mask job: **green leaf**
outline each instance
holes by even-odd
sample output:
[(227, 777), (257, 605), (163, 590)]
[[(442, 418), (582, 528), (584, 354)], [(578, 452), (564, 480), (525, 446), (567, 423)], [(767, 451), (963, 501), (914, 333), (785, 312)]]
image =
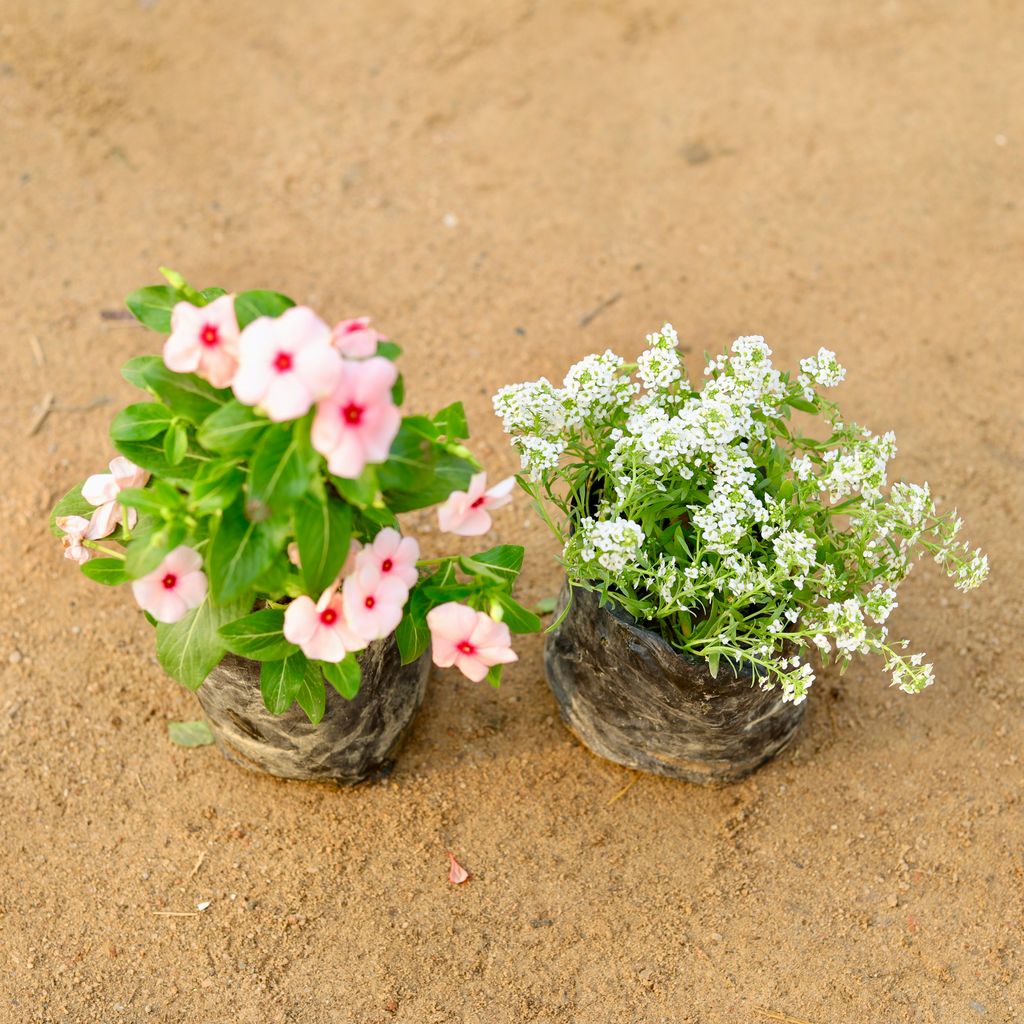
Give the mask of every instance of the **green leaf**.
[(147, 440), (166, 430), (171, 424), (173, 417), (169, 409), (160, 403), (146, 402), (131, 405), (120, 411), (115, 417), (110, 428), (110, 435), (113, 440)]
[(204, 720), (181, 722), (172, 721), (167, 724), (169, 740), (177, 745), (190, 748), (213, 744), (215, 740), (209, 724)]
[(222, 626), (219, 633), (228, 650), (240, 656), (260, 661), (280, 660), (295, 652), (297, 648), (283, 637), (284, 610), (267, 608), (256, 612)]
[(161, 480), (180, 486), (188, 486), (201, 467), (211, 462), (211, 455), (189, 446), (178, 465), (172, 464), (167, 459), (162, 441), (155, 438), (138, 441), (117, 440), (114, 445), (120, 453)]
[(156, 569), (164, 557), (184, 540), (186, 531), (185, 525), (179, 521), (170, 521), (146, 530), (137, 530), (127, 544), (125, 552), (124, 569), (130, 579), (137, 579)]
[(460, 559), (466, 571), (479, 573), (504, 580), (510, 588), (521, 570), (524, 554), (523, 547), (516, 545), (501, 545), (482, 553), (475, 554), (470, 558)]
[(508, 594), (504, 592), (499, 592), (494, 596), (502, 611), (502, 620), (508, 627), (513, 634), (524, 634), (538, 632), (541, 627), (541, 622), (537, 615), (521, 606)]
[(326, 701), (326, 695), (323, 676), (318, 663), (307, 661), (301, 682), (295, 694), (295, 698), (306, 714), (311, 723), (315, 725), (321, 721), (325, 713)]
[(49, 525), (51, 533), (55, 536), (62, 536), (63, 532), (56, 524), (56, 518), (67, 516), (79, 516), (87, 518), (92, 515), (96, 507), (87, 501), (81, 494), (82, 485), (78, 484), (61, 497), (51, 511)]
[(790, 406), (800, 411), (813, 414), (817, 413), (817, 408), (813, 403), (799, 398), (791, 397), (786, 401)]
[(207, 463), (197, 473), (191, 490), (189, 503), (192, 510), (200, 516), (223, 510), (232, 504), (241, 492), (245, 474), (237, 467), (227, 463)]
[(425, 618), (427, 602), (422, 594), (416, 599), (417, 593), (415, 589), (407, 604), (402, 618), (395, 632), (395, 638), (398, 646), (402, 664), (407, 665), (417, 660), (430, 647), (430, 633)]
[(147, 365), (142, 372), (146, 388), (156, 395), (175, 414), (198, 426), (209, 416), (223, 406), (231, 393), (217, 389), (195, 374), (176, 373), (168, 369), (160, 359)]
[(117, 585), (128, 582), (130, 578), (125, 571), (125, 563), (123, 559), (112, 557), (106, 557), (92, 559), (81, 566), (82, 573), (91, 580), (106, 585)]
[(457, 440), (469, 438), (469, 430), (463, 403), (459, 401), (451, 404), (438, 412), (434, 418), (434, 422), (440, 432), (450, 440)]
[(293, 430), (277, 424), (265, 433), (252, 457), (248, 485), (250, 499), (259, 502), (268, 508), (271, 515), (284, 511), (309, 488), (313, 473), (312, 465), (303, 456), (299, 434), (301, 427), (301, 423)]
[(292, 655), (278, 661), (263, 662), (260, 671), (260, 686), (264, 704), (272, 714), (280, 715), (290, 707), (304, 681), (307, 660), (301, 652), (297, 651)]
[(330, 480), (343, 498), (350, 504), (363, 510), (373, 505), (379, 496), (380, 490), (377, 477), (377, 466), (367, 465), (360, 476), (354, 480), (331, 475)]
[(147, 390), (146, 373), (150, 368), (162, 364), (162, 360), (159, 356), (151, 355), (142, 355), (130, 359), (121, 367), (121, 375), (129, 383), (142, 390)]
[(396, 360), (402, 355), (402, 350), (400, 346), (393, 342), (388, 340), (382, 340), (377, 343), (376, 355), (383, 357), (392, 361)]
[(165, 434), (163, 443), (164, 455), (170, 465), (175, 466), (179, 465), (184, 458), (188, 448), (188, 438), (187, 429), (181, 421), (175, 420)]
[(238, 602), (215, 606), (208, 596), (197, 608), (193, 609), (179, 622), (171, 624), (158, 623), (156, 630), (156, 644), (158, 660), (165, 671), (183, 685), (192, 690), (196, 690), (228, 651), (218, 633), (219, 627), (243, 614), (247, 610), (244, 603)]
[(485, 678), (487, 683), (491, 686), (496, 689), (500, 688), (500, 684), (504, 665), (499, 664), (491, 667), (487, 673)]
[(234, 307), (240, 330), (245, 327), (254, 320), (261, 316), (276, 317), (296, 304), (289, 298), (279, 293), (265, 290), (255, 290), (239, 293), (235, 298)]
[(136, 319), (146, 327), (164, 334), (170, 333), (171, 310), (182, 298), (181, 294), (170, 285), (156, 285), (140, 288), (126, 298), (126, 305)]
[(302, 576), (309, 593), (315, 596), (321, 594), (334, 580), (343, 566), (348, 554), (351, 534), (352, 512), (349, 506), (328, 496), (322, 500), (311, 493), (303, 496), (295, 506), (293, 513), (294, 530), (298, 547)]
[(258, 415), (255, 410), (233, 399), (214, 412), (204, 420), (198, 432), (197, 439), (204, 448), (217, 452), (230, 454), (251, 452), (257, 443), (260, 435), (269, 422), (266, 418)]
[(717, 678), (721, 653), (717, 650), (707, 656), (708, 667), (710, 673), (713, 678)]
[(255, 523), (246, 518), (242, 502), (238, 501), (223, 513), (220, 523), (211, 539), (207, 563), (212, 591), (217, 601), (226, 601), (239, 597), (267, 570), (278, 551), (274, 536), (267, 522)]
[(414, 417), (404, 421), (392, 445), (387, 462), (378, 467), (378, 476), (386, 505), (397, 514), (441, 503), (455, 490), (465, 490), (477, 467), (470, 461), (429, 440), (418, 427)]
[(536, 602), (533, 611), (539, 616), (546, 616), (553, 613), (558, 606), (558, 597), (545, 597)]
[(361, 686), (361, 670), (359, 662), (355, 655), (349, 653), (340, 663), (319, 662), (323, 675), (343, 698), (351, 700), (357, 696)]

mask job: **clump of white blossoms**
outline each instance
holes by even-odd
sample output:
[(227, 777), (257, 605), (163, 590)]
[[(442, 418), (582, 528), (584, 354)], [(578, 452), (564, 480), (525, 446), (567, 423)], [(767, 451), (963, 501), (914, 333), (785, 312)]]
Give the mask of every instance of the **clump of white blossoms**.
[[(846, 371), (827, 348), (801, 361), (797, 376), (775, 369), (763, 337), (737, 338), (729, 352), (707, 361), (703, 387), (692, 386), (685, 373), (672, 326), (647, 336), (647, 348), (632, 366), (610, 351), (587, 357), (572, 367), (559, 388), (545, 379), (504, 387), (494, 396), (494, 408), (522, 459), (521, 485), (535, 498), (545, 520), (563, 542), (563, 563), (572, 584), (596, 591), (666, 637), (678, 649), (706, 659), (716, 674), (721, 661), (748, 667), (764, 688), (780, 686), (785, 700), (802, 701), (815, 677), (808, 656), (847, 664), (854, 654), (880, 653), (895, 686), (916, 693), (933, 682), (932, 668), (920, 654), (904, 655), (906, 641), (889, 639), (886, 622), (897, 605), (897, 589), (918, 558), (929, 553), (963, 592), (979, 586), (989, 573), (987, 557), (958, 539), (962, 523), (955, 513), (939, 515), (927, 485), (889, 481), (889, 466), (897, 451), (893, 433), (877, 434), (842, 419), (836, 404), (821, 393), (842, 383)], [(816, 416), (828, 426), (821, 441), (790, 422), (794, 411)]]

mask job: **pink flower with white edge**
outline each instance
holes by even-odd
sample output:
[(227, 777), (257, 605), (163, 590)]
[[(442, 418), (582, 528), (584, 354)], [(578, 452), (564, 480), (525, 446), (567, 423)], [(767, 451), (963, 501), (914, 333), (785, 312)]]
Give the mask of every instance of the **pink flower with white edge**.
[(351, 628), (367, 642), (385, 637), (394, 631), (402, 619), (403, 609), (409, 594), (409, 588), (392, 573), (383, 573), (373, 565), (356, 567), (356, 571), (345, 579), (342, 591), (346, 618)]
[(341, 371), (331, 394), (319, 403), (311, 434), (313, 447), (326, 457), (330, 472), (344, 478), (353, 479), (359, 476), (368, 463), (380, 463), (386, 461), (393, 441), (400, 427), (401, 417), (390, 392), (399, 375), (393, 363), (381, 356), (361, 361), (343, 360)]
[(493, 524), (488, 510), (502, 507), (512, 501), (511, 492), (515, 483), (514, 477), (509, 477), (490, 488), (486, 489), (486, 472), (481, 472), (472, 476), (468, 491), (454, 491), (438, 510), (438, 522), (442, 531), (464, 536), (477, 536), (487, 533)]
[(242, 330), (239, 346), (239, 366), (231, 386), (236, 397), (243, 404), (261, 407), (272, 421), (281, 422), (296, 419), (304, 415), (315, 402), (332, 392), (340, 372), (342, 360), (331, 344), (331, 331), (310, 308), (296, 305), (275, 318), (259, 317)]
[[(98, 508), (92, 515), (86, 539), (97, 540), (109, 536), (121, 520), (122, 508), (117, 499), (119, 492), (126, 489), (144, 487), (151, 474), (120, 455), (109, 463), (110, 473), (91, 475), (82, 486), (81, 492), (84, 499)], [(127, 524), (129, 528), (133, 527), (138, 519), (135, 509), (127, 509)]]
[(87, 539), (87, 533), (90, 527), (90, 520), (80, 516), (60, 516), (55, 519), (56, 525), (65, 533), (60, 539), (64, 552), (64, 557), (81, 565), (94, 557), (94, 553), (89, 549), (83, 546), (83, 540)]
[(234, 295), (223, 295), (205, 306), (198, 307), (186, 302), (178, 302), (172, 310), (171, 323), (172, 333), (164, 345), (163, 356), (166, 366), (174, 372), (185, 373), (196, 373), (217, 388), (223, 388), (232, 384), (238, 365), (239, 331), (234, 305)]
[(156, 569), (132, 583), (132, 591), (139, 606), (160, 623), (174, 623), (183, 619), (190, 610), (202, 604), (207, 592), (207, 577), (201, 570), (202, 560), (198, 552), (187, 546), (181, 545), (170, 552)]
[(283, 631), (285, 638), (290, 642), (297, 645), (308, 658), (336, 663), (344, 659), (347, 653), (362, 650), (366, 645), (365, 641), (350, 628), (346, 618), (342, 596), (335, 584), (325, 590), (316, 604), (309, 596), (301, 596), (292, 601), (285, 611)]
[(365, 358), (375, 355), (379, 341), (387, 340), (371, 326), (369, 316), (340, 321), (332, 330), (332, 342), (343, 355), (350, 358)]
[(473, 682), (484, 680), (491, 666), (518, 661), (518, 657), (511, 648), (511, 635), (507, 625), (494, 620), (487, 615), (459, 602), (448, 602), (432, 609), (427, 616), (427, 623), (430, 630), (434, 664), (440, 667), (455, 666)]
[(382, 576), (390, 576), (402, 582), (407, 589), (411, 588), (417, 581), (419, 575), (416, 566), (420, 551), (418, 542), (413, 537), (403, 537), (395, 528), (387, 527), (379, 531), (372, 542), (361, 550), (356, 560), (357, 568), (370, 567), (380, 572)]

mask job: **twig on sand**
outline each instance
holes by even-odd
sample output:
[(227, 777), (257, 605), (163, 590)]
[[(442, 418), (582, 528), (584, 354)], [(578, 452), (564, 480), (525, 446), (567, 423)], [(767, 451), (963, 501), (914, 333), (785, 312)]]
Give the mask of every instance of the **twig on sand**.
[(640, 776), (637, 775), (625, 786), (620, 790), (609, 800), (607, 805), (609, 806), (624, 796), (629, 790), (629, 789), (639, 781)]
[(755, 1011), (769, 1019), (787, 1024), (811, 1024), (813, 1023), (805, 1018), (793, 1016), (783, 1012), (769, 1009), (759, 1006), (754, 1006)]
[(140, 788), (144, 794), (148, 792), (142, 780), (139, 772), (135, 770), (135, 776)]
[(112, 309), (104, 309), (100, 311), (100, 318), (105, 321), (114, 321), (133, 320), (134, 318), (130, 310)]
[(150, 912), (156, 916), (179, 917), (183, 917), (200, 916), (200, 911), (194, 911), (188, 912), (182, 911), (154, 910)]
[(202, 864), (206, 856), (206, 852), (204, 850), (200, 855), (188, 876), (187, 877), (186, 881), (190, 881), (195, 876)]
[(45, 365), (45, 355), (41, 345), (37, 336), (33, 335), (29, 335), (29, 344), (35, 361), (37, 366), (41, 367)]
[(55, 395), (51, 392), (47, 392), (44, 396), (35, 417), (29, 427), (28, 432), (28, 436), (34, 436), (41, 428), (54, 407), (55, 401)]
[(581, 317), (579, 323), (580, 327), (585, 327), (599, 315), (618, 301), (622, 296), (622, 292), (617, 292), (603, 301), (594, 308)]

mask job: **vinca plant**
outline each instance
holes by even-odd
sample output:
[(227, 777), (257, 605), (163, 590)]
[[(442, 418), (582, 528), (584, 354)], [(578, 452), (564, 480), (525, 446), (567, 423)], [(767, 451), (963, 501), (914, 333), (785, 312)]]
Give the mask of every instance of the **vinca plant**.
[(325, 714), (326, 683), (351, 700), (360, 689), (360, 651), (393, 635), (405, 664), (432, 650), (435, 664), (458, 667), (469, 678), (498, 685), (503, 665), (516, 660), (510, 634), (535, 631), (541, 623), (511, 596), (523, 560), (522, 548), (503, 544), (470, 556), (421, 558), (417, 538), (401, 533), (399, 515), (437, 505), (441, 531), (479, 537), (491, 527), (490, 511), (511, 501), (512, 479), (487, 489), (485, 476), (463, 443), (469, 434), (461, 402), (432, 415), (402, 415), (403, 383), (396, 365), (400, 348), (379, 335), (365, 318), (342, 321), (332, 329), (312, 311), (273, 291), (194, 290), (176, 273), (165, 271), (168, 284), (142, 288), (126, 300), (137, 321), (167, 337), (161, 352), (129, 359), (121, 373), (145, 395), (116, 415), (109, 432), (118, 457), (59, 501), (50, 522), (66, 553), (92, 581), (112, 585), (127, 583), (155, 629), (158, 659), (168, 673), (190, 689), (198, 688), (227, 652), (261, 662), (260, 686), (267, 709), (280, 714), (297, 702), (315, 723)]
[(493, 404), (522, 459), (521, 484), (564, 547), (563, 563), (571, 585), (591, 590), (661, 635), (677, 649), (706, 660), (714, 676), (724, 661), (735, 671), (744, 665), (763, 688), (780, 687), (784, 700), (802, 702), (815, 677), (809, 655), (837, 658), (844, 668), (854, 654), (879, 653), (895, 685), (912, 694), (933, 683), (933, 670), (921, 654), (906, 654), (907, 640), (890, 638), (886, 622), (897, 603), (897, 590), (919, 556), (932, 555), (962, 592), (978, 586), (988, 574), (987, 557), (960, 540), (961, 519), (937, 511), (927, 484), (888, 483), (889, 463), (897, 452), (893, 433), (878, 435), (844, 419), (826, 391), (840, 385), (846, 373), (828, 349), (802, 360), (795, 376), (772, 367), (771, 351), (761, 337), (740, 337), (727, 353), (706, 361), (703, 386), (687, 379), (672, 326), (666, 324), (632, 366), (610, 351), (588, 356), (569, 370), (560, 388), (543, 379), (502, 388)]

